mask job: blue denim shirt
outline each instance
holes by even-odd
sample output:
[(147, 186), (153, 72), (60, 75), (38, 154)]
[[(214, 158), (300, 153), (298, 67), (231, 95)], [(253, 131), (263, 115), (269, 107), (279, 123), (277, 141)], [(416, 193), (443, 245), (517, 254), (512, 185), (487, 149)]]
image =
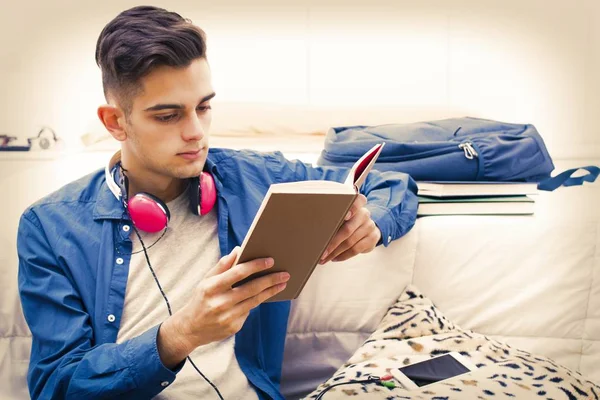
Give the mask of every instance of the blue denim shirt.
[[(170, 370), (161, 363), (156, 342), (159, 324), (139, 336), (119, 344), (115, 344), (123, 310), (132, 246), (122, 205), (107, 188), (103, 171), (99, 171), (69, 184), (32, 205), (22, 215), (18, 231), (19, 287), (24, 313), (33, 336), (28, 379), (29, 390), (33, 399), (76, 398), (146, 399), (155, 396), (176, 379), (177, 370)], [(343, 181), (348, 170), (336, 168), (315, 168), (297, 161), (287, 161), (280, 152), (272, 153), (210, 149), (206, 167), (214, 176), (218, 192), (218, 233), (221, 254), (225, 255), (242, 242), (271, 183), (321, 179)], [(290, 302), (264, 303), (252, 310), (241, 330), (236, 334), (235, 354), (241, 368), (262, 399), (281, 399), (279, 384)], [(381, 231), (384, 245), (406, 233), (414, 224), (417, 209), (416, 184), (408, 175), (391, 172), (381, 173), (373, 171), (361, 190), (367, 197), (372, 217)], [(178, 263), (175, 254), (172, 263)]]

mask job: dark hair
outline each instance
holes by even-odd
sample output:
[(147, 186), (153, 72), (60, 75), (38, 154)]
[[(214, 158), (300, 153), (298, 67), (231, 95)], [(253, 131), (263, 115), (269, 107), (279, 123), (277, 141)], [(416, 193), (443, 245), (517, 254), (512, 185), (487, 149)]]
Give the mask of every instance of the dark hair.
[(133, 97), (141, 90), (140, 80), (158, 66), (188, 67), (194, 59), (206, 57), (206, 42), (204, 32), (189, 20), (174, 12), (170, 12), (164, 9), (150, 6), (138, 6), (122, 12), (105, 26), (98, 39), (95, 54), (96, 62), (101, 69), (103, 86), (105, 97), (110, 92), (116, 96), (128, 115), (131, 110)]

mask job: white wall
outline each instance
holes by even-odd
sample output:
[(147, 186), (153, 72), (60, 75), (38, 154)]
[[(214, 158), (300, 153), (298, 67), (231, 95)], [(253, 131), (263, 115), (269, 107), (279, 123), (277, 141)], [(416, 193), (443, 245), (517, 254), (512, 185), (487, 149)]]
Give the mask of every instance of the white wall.
[[(342, 2), (335, 0), (311, 1), (176, 0), (148, 3), (162, 5), (192, 19), (206, 31), (217, 96), (213, 133), (238, 132), (254, 129), (272, 132), (323, 131), (329, 126), (356, 123), (370, 124), (413, 121), (468, 115), (507, 121), (535, 123), (555, 157), (600, 157), (600, 113), (596, 112), (600, 105), (600, 3), (596, 0), (451, 0)], [(101, 2), (67, 0), (10, 2), (3, 0), (0, 21), (0, 131), (23, 137), (33, 135), (41, 125), (52, 125), (70, 146), (78, 146), (81, 134), (104, 132), (94, 115), (97, 104), (103, 100), (98, 69), (94, 62), (95, 41), (102, 27), (120, 11), (137, 3), (130, 1), (108, 0)]]

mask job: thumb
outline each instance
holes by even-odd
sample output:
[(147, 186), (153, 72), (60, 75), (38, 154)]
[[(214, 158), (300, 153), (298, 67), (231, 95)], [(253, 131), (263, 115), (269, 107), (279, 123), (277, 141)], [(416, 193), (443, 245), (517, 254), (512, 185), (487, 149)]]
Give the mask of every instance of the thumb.
[(221, 258), (216, 265), (207, 272), (206, 277), (214, 276), (221, 274), (229, 269), (233, 266), (236, 265), (236, 261), (239, 255), (240, 251), (240, 247), (236, 246), (230, 253), (222, 257)]

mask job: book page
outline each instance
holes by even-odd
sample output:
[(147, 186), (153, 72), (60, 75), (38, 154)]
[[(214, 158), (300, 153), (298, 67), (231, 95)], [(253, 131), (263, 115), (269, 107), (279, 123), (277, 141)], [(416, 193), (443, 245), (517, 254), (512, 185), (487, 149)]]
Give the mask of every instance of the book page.
[(366, 179), (366, 177), (375, 163), (385, 144), (384, 142), (374, 146), (368, 151), (353, 165), (345, 182), (346, 185), (350, 185), (354, 187), (356, 191), (358, 191)]
[(273, 184), (269, 187), (269, 192), (274, 193), (315, 193), (336, 194), (353, 193), (352, 188), (339, 182), (334, 181), (316, 180), (312, 180), (308, 181), (290, 182), (285, 183)]

